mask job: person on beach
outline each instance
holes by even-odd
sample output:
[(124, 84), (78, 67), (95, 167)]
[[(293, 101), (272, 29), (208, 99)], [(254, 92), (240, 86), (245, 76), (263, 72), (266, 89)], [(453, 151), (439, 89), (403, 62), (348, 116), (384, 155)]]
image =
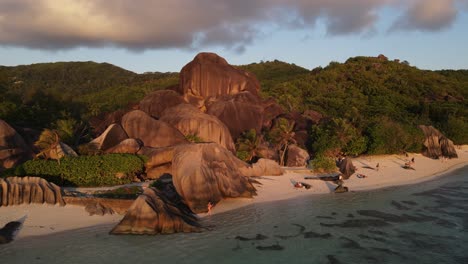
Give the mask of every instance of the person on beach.
[(210, 202), (209, 202), (207, 206), (208, 212), (207, 211), (208, 215), (211, 215), (211, 209), (212, 209), (214, 205)]
[(379, 163), (377, 163), (376, 167), (376, 171), (379, 171)]
[(415, 163), (415, 159), (414, 156), (411, 160), (411, 163), (414, 164)]

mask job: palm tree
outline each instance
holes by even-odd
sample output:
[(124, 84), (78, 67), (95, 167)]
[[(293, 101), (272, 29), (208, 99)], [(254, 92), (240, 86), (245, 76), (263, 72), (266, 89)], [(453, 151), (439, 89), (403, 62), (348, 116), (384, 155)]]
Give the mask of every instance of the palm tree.
[(270, 141), (275, 145), (279, 155), (280, 161), (279, 160), (280, 165), (284, 165), (286, 153), (289, 145), (296, 143), (294, 136), (295, 135), (294, 130), (295, 122), (292, 120), (288, 120), (284, 118), (277, 119), (269, 133)]
[(250, 163), (252, 162), (255, 157), (261, 157), (261, 154), (259, 152), (259, 147), (262, 141), (262, 136), (257, 134), (256, 130), (255, 129), (251, 129), (246, 131), (237, 139), (236, 144), (237, 153), (239, 157)]
[(38, 139), (34, 144), (40, 151), (35, 157), (35, 158), (39, 158), (41, 157), (47, 159), (57, 156), (57, 147), (60, 143), (60, 139), (58, 134), (55, 130), (45, 129), (41, 134)]

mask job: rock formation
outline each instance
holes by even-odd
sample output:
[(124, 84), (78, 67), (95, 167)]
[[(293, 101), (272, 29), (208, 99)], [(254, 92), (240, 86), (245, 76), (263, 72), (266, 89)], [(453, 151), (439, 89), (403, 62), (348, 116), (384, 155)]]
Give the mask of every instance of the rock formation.
[(117, 145), (106, 150), (105, 153), (121, 153), (136, 154), (141, 148), (143, 144), (140, 140), (131, 138), (122, 141), (118, 144)]
[(142, 195), (137, 198), (129, 209), (127, 213), (117, 226), (112, 229), (111, 234), (144, 234), (148, 235), (161, 234), (166, 234), (180, 232), (197, 232), (201, 230), (196, 218), (187, 206), (179, 199), (173, 196), (177, 194), (168, 194), (155, 188), (147, 188)]
[(217, 97), (225, 95), (231, 95), (239, 93), (243, 91), (247, 91), (258, 97), (260, 85), (256, 77), (249, 73), (229, 65), (225, 59), (213, 53), (199, 53), (192, 61), (183, 67), (180, 74), (179, 93), (184, 95), (186, 101), (196, 105), (200, 101), (202, 107), (204, 99), (211, 97)]
[(119, 110), (109, 113), (101, 114), (101, 116), (91, 118), (90, 123), (90, 125), (95, 135), (101, 135), (110, 125), (121, 122), (122, 118), (129, 110)]
[(139, 154), (144, 154), (148, 156), (149, 158), (145, 165), (146, 171), (146, 175), (147, 179), (157, 179), (165, 173), (172, 174), (172, 162), (174, 154), (174, 147), (168, 147), (164, 148), (152, 149), (151, 152), (147, 150), (143, 153), (140, 152)]
[(291, 167), (303, 167), (307, 166), (307, 163), (310, 158), (310, 157), (307, 151), (293, 144), (293, 145), (288, 145), (286, 166)]
[(113, 123), (109, 126), (101, 135), (90, 142), (97, 150), (106, 150), (117, 145), (124, 140), (128, 138), (128, 136), (122, 127), (118, 124)]
[(14, 235), (17, 231), (21, 227), (22, 223), (17, 221), (7, 223), (3, 228), (0, 229), (0, 244), (5, 244), (10, 242), (13, 241), (14, 237)]
[(157, 148), (158, 147), (163, 147), (186, 143), (187, 141), (182, 133), (175, 128), (165, 122), (154, 119), (144, 112), (139, 110), (135, 110), (123, 115), (121, 123), (122, 127), (130, 138), (140, 139), (145, 146)]
[(240, 167), (240, 170), (243, 175), (249, 177), (270, 176), (278, 176), (284, 174), (284, 171), (276, 161), (268, 159), (261, 158), (255, 163), (250, 166), (248, 166)]
[(94, 202), (96, 203), (88, 203), (85, 207), (85, 211), (89, 213), (90, 216), (96, 215), (103, 216), (107, 214), (111, 214), (110, 215), (114, 214), (114, 211), (110, 208), (104, 206), (100, 203), (98, 202)]
[(25, 204), (36, 203), (40, 204), (44, 203), (65, 205), (60, 187), (41, 178), (37, 177), (9, 177), (5, 179), (0, 179), (0, 206), (7, 206)]
[(270, 128), (272, 125), (272, 121), (279, 116), (285, 113), (282, 107), (277, 103), (275, 99), (270, 98), (262, 102), (263, 110), (263, 127), (265, 127)]
[(447, 138), (438, 130), (431, 126), (427, 126), (421, 125), (420, 128), (423, 132), (425, 136), (424, 144), (425, 148), (422, 155), (435, 159), (442, 157), (454, 158), (458, 158), (457, 151), (456, 153), (455, 147), (452, 141)]
[(208, 203), (216, 204), (224, 198), (247, 197), (252, 197), (255, 193), (255, 189), (248, 180), (241, 172), (240, 168), (247, 165), (226, 149), (215, 143), (204, 143), (200, 144), (191, 144), (176, 146), (174, 149), (174, 154), (172, 162), (172, 173), (174, 185), (177, 191), (186, 202), (189, 207), (196, 213), (206, 212)]
[(221, 97), (217, 100), (208, 104), (207, 107), (207, 114), (215, 116), (223, 122), (229, 129), (233, 138), (236, 139), (243, 132), (253, 128), (259, 133), (261, 130), (263, 122), (263, 108), (259, 99), (247, 92), (243, 92), (235, 95)]
[(191, 135), (195, 135), (205, 142), (215, 142), (226, 148), (232, 152), (235, 152), (235, 146), (229, 130), (218, 118), (204, 113), (199, 110), (195, 107), (189, 104), (181, 104), (168, 109), (162, 114), (161, 120), (175, 127), (186, 136)]
[(65, 196), (63, 198), (67, 206), (68, 205), (73, 205), (85, 207), (85, 210), (89, 213), (93, 213), (99, 215), (102, 213), (107, 213), (114, 212), (118, 214), (123, 215), (127, 212), (128, 208), (133, 204), (134, 200), (120, 199), (105, 198), (89, 197), (81, 197)]
[(356, 169), (351, 160), (347, 158), (343, 158), (341, 159), (336, 161), (336, 165), (339, 169), (342, 174), (344, 179), (349, 179), (350, 176), (355, 173)]
[(10, 126), (4, 121), (0, 119), (0, 171), (6, 168), (11, 168), (24, 161), (28, 159), (32, 158), (32, 152), (25, 142), (23, 138)]
[(161, 118), (163, 112), (167, 109), (176, 106), (180, 104), (185, 103), (184, 99), (176, 91), (168, 90), (159, 90), (151, 93), (146, 96), (140, 103), (139, 108), (146, 113), (154, 118), (158, 119)]

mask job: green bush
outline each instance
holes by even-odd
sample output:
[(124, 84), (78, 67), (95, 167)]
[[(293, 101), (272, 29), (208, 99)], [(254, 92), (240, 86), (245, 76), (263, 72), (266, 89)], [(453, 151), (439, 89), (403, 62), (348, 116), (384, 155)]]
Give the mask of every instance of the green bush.
[(309, 166), (313, 171), (318, 172), (332, 172), (337, 170), (336, 164), (333, 158), (328, 157), (323, 155), (317, 155), (314, 159), (310, 161)]
[(133, 178), (144, 172), (144, 165), (147, 157), (129, 154), (107, 154), (105, 155), (70, 157), (64, 157), (58, 161), (54, 160), (30, 160), (17, 167), (14, 171), (14, 176), (37, 176), (62, 186), (105, 186), (125, 184), (132, 182)]
[(189, 134), (184, 137), (190, 142), (195, 143), (201, 143), (206, 142), (196, 134)]
[(236, 150), (236, 154), (237, 158), (238, 158), (243, 161), (248, 162), (250, 158), (250, 155), (248, 151), (242, 151), (238, 150), (237, 152)]

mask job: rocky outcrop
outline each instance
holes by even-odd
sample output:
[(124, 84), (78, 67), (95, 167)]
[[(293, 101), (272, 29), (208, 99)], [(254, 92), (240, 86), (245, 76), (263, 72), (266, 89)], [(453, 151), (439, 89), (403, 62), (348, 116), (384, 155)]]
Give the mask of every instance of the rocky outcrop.
[(240, 170), (243, 175), (249, 177), (271, 176), (278, 176), (284, 174), (284, 171), (276, 161), (268, 159), (262, 159), (264, 158), (260, 159), (255, 163), (250, 166), (242, 167), (240, 167)]
[(240, 168), (247, 165), (235, 157), (231, 152), (215, 143), (203, 143), (201, 144), (191, 144), (176, 146), (174, 149), (174, 155), (172, 161), (172, 173), (174, 185), (177, 191), (186, 202), (189, 207), (196, 213), (206, 212), (208, 203), (215, 204), (225, 198), (248, 197), (252, 197), (255, 193), (255, 189), (245, 176), (241, 172)]
[(101, 135), (110, 125), (121, 122), (123, 116), (131, 110), (118, 110), (114, 112), (101, 114), (100, 116), (91, 118), (90, 123), (91, 128), (92, 126), (92, 130), (94, 133), (94, 135)]
[(263, 110), (263, 127), (265, 127), (270, 128), (272, 125), (272, 121), (279, 116), (285, 113), (283, 109), (274, 99), (270, 98), (262, 102)]
[(423, 155), (432, 158), (437, 159), (441, 157), (458, 158), (458, 154), (457, 153), (454, 145), (452, 141), (447, 138), (438, 130), (431, 126), (427, 126), (421, 125), (420, 128), (423, 132), (425, 137), (424, 145), (425, 149), (424, 148)]
[(218, 118), (204, 113), (199, 110), (195, 107), (189, 104), (178, 104), (180, 105), (167, 109), (162, 115), (161, 120), (175, 127), (186, 136), (191, 135), (195, 135), (205, 142), (215, 142), (233, 152), (235, 151), (234, 143), (229, 130)]
[(149, 157), (149, 158), (145, 165), (146, 171), (146, 175), (147, 179), (158, 179), (162, 175), (166, 173), (172, 174), (172, 162), (174, 154), (174, 147), (168, 147), (164, 148), (160, 148), (151, 150), (147, 149), (143, 152), (138, 154), (143, 154)]
[(307, 151), (293, 144), (293, 145), (288, 145), (286, 166), (289, 167), (303, 167), (307, 166), (307, 163), (310, 158), (310, 157)]
[(199, 53), (192, 61), (183, 67), (180, 74), (179, 93), (184, 95), (186, 101), (196, 105), (198, 100), (202, 102), (206, 99), (212, 97), (216, 98), (225, 95), (231, 95), (239, 93), (243, 91), (247, 91), (258, 97), (260, 85), (256, 77), (249, 73), (229, 65), (225, 59), (213, 53)]
[(334, 189), (334, 193), (344, 193), (349, 191), (349, 188), (341, 184), (339, 185)]
[(90, 216), (96, 215), (103, 216), (109, 214), (111, 215), (114, 214), (114, 211), (110, 208), (103, 206), (101, 203), (97, 202), (95, 203), (89, 203), (89, 204), (85, 206), (85, 211), (89, 213)]
[(102, 215), (106, 213), (114, 212), (121, 215), (125, 214), (134, 201), (133, 200), (121, 199), (102, 198), (92, 197), (80, 197), (64, 196), (63, 199), (67, 205), (73, 205), (85, 207), (85, 209), (88, 213), (92, 213), (98, 215)]
[(152, 147), (156, 148), (161, 147), (171, 146), (179, 144), (187, 143), (187, 141), (182, 133), (172, 126), (165, 122), (154, 119), (144, 112), (139, 110), (135, 110), (123, 115), (121, 123), (122, 127), (130, 138), (140, 139), (143, 143), (144, 146)]
[(347, 158), (343, 158), (336, 161), (336, 165), (339, 169), (342, 174), (344, 179), (349, 179), (350, 176), (355, 173), (356, 169), (351, 160)]
[(15, 221), (7, 223), (3, 228), (0, 229), (0, 244), (5, 244), (10, 242), (13, 241), (15, 233), (18, 231), (22, 224), (23, 223), (16, 221)]
[(117, 145), (124, 140), (128, 138), (128, 136), (122, 127), (118, 124), (111, 124), (101, 135), (90, 142), (94, 147), (95, 149), (104, 151)]
[(65, 205), (60, 187), (41, 178), (37, 177), (9, 177), (5, 179), (0, 179), (0, 206), (7, 206), (25, 204), (36, 203), (40, 204), (44, 203)]
[(105, 153), (119, 153), (136, 154), (141, 148), (143, 144), (140, 140), (131, 138), (122, 141), (118, 144), (117, 145), (106, 150)]
[(161, 118), (163, 112), (167, 109), (176, 106), (185, 102), (181, 95), (175, 91), (169, 90), (159, 90), (153, 92), (149, 94), (141, 101), (139, 106), (140, 110), (144, 111), (149, 115), (157, 119)]
[(266, 159), (275, 160), (279, 160), (278, 150), (277, 152), (274, 148), (275, 147), (273, 147), (266, 143), (262, 143), (258, 146), (257, 150), (258, 156)]
[(208, 104), (207, 107), (207, 114), (215, 116), (224, 123), (228, 127), (231, 134), (234, 139), (238, 138), (243, 132), (254, 128), (258, 133), (261, 131), (263, 122), (263, 112), (264, 110), (259, 99), (248, 92), (244, 92), (235, 95), (222, 97), (215, 101)]
[(6, 168), (11, 168), (24, 161), (28, 159), (32, 158), (32, 151), (27, 145), (22, 137), (9, 125), (4, 121), (0, 119), (0, 171)]
[(143, 234), (147, 235), (162, 234), (166, 234), (180, 232), (196, 232), (200, 231), (200, 227), (195, 216), (181, 200), (155, 188), (147, 188), (142, 195), (137, 198), (129, 209), (127, 213), (117, 226), (112, 229), (111, 234)]

